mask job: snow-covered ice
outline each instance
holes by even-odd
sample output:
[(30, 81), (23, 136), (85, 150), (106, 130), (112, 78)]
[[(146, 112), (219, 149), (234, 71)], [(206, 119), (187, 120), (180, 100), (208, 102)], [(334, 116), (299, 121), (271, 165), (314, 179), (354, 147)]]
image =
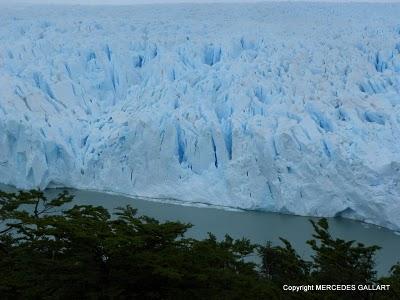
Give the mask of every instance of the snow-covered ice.
[(0, 182), (23, 188), (63, 186), (153, 197), (164, 197), (248, 209), (256, 209), (304, 215), (349, 217), (400, 230), (400, 4), (357, 4), (267, 3), (260, 4), (154, 5), (118, 7), (52, 6), (0, 6)]

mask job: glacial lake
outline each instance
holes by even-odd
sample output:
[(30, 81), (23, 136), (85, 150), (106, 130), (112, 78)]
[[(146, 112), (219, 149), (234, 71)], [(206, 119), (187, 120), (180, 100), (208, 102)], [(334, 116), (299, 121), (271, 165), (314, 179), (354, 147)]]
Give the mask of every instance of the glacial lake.
[[(138, 209), (138, 214), (153, 217), (161, 221), (180, 221), (186, 223), (190, 223), (194, 225), (187, 233), (187, 237), (202, 238), (207, 237), (207, 232), (211, 232), (219, 238), (223, 238), (226, 233), (235, 238), (246, 237), (255, 243), (262, 244), (270, 240), (274, 245), (280, 244), (279, 237), (287, 238), (303, 258), (311, 257), (312, 251), (305, 241), (311, 238), (313, 231), (309, 219), (317, 220), (317, 218), (305, 217), (264, 212), (235, 210), (229, 210), (202, 205), (193, 206), (176, 204), (166, 201), (161, 201), (138, 199), (125, 196), (98, 192), (67, 189), (75, 198), (72, 204), (100, 205), (112, 211), (116, 208), (130, 205)], [(356, 221), (337, 218), (329, 218), (330, 229), (333, 236), (347, 240), (355, 240), (366, 245), (377, 245), (381, 247), (376, 256), (376, 268), (379, 275), (384, 275), (389, 271), (390, 267), (400, 260), (400, 235), (390, 230)], [(53, 196), (62, 191), (62, 189), (52, 189), (46, 191), (49, 197)]]

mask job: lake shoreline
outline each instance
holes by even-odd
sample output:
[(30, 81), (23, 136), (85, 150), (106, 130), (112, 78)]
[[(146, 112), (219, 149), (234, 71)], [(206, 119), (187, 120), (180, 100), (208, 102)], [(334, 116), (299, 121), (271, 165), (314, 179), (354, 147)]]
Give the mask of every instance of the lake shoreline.
[(153, 202), (158, 203), (165, 203), (175, 205), (187, 206), (191, 207), (200, 208), (210, 208), (223, 210), (227, 211), (250, 212), (256, 212), (268, 214), (277, 214), (287, 216), (301, 217), (305, 218), (318, 219), (325, 218), (329, 220), (333, 219), (340, 220), (344, 220), (353, 221), (361, 224), (365, 226), (372, 226), (393, 232), (395, 234), (400, 236), (400, 231), (383, 226), (372, 223), (354, 218), (350, 218), (341, 216), (326, 216), (304, 215), (292, 213), (287, 213), (280, 211), (274, 211), (259, 209), (249, 209), (237, 207), (211, 204), (205, 202), (193, 201), (189, 201), (175, 198), (167, 197), (155, 197), (136, 195), (129, 194), (121, 192), (117, 192), (109, 190), (103, 190), (86, 188), (82, 189), (77, 188), (73, 187), (50, 187), (45, 190), (53, 190), (51, 189), (61, 190), (65, 189), (68, 190), (85, 191), (97, 193), (104, 193), (110, 195), (127, 197), (127, 198)]
[[(317, 220), (319, 217), (300, 216), (280, 213), (238, 209), (209, 205), (203, 203), (193, 204), (192, 202), (180, 201), (176, 199), (167, 199), (140, 197), (134, 197), (112, 192), (85, 190), (64, 187), (45, 189), (46, 194), (50, 198), (65, 190), (75, 197), (72, 204), (102, 206), (113, 212), (115, 208), (130, 205), (138, 210), (138, 215), (146, 215), (162, 221), (178, 221), (193, 224), (193, 228), (188, 229), (187, 236), (199, 239), (205, 238), (210, 231), (221, 240), (227, 233), (234, 238), (248, 238), (252, 243), (263, 244), (270, 240), (275, 245), (280, 244), (279, 236), (289, 240), (300, 255), (306, 259), (313, 255), (305, 240), (312, 238), (312, 227), (309, 220)], [(334, 217), (336, 218), (328, 218), (331, 233), (334, 237), (361, 242), (367, 245), (377, 245), (383, 248), (376, 255), (376, 269), (379, 274), (387, 274), (390, 267), (400, 260), (400, 236), (395, 232), (389, 229), (375, 225), (361, 222), (356, 220)], [(18, 191), (14, 187), (0, 185), (0, 189), (11, 191)]]

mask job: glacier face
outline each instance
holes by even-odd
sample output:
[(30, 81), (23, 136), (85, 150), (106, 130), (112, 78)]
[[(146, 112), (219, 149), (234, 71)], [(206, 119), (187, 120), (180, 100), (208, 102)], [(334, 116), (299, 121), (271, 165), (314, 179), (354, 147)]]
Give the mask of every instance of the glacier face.
[(45, 6), (2, 6), (0, 10), (0, 182), (23, 188), (45, 187), (54, 185), (146, 196), (172, 198), (247, 209), (256, 209), (304, 215), (349, 217), (400, 230), (400, 4), (338, 4), (270, 3), (265, 4), (151, 5), (123, 7)]

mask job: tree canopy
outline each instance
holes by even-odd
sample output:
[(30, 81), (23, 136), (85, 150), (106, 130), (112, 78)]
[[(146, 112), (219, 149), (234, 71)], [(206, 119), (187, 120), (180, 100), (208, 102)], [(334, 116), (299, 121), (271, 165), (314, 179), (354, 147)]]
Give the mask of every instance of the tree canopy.
[[(281, 237), (282, 245), (273, 245), (269, 241), (264, 245), (253, 244), (247, 239), (233, 239), (228, 235), (220, 241), (211, 232), (206, 239), (200, 240), (186, 237), (185, 233), (193, 225), (177, 222), (160, 222), (153, 218), (138, 215), (136, 210), (130, 206), (119, 208), (114, 215), (101, 206), (75, 205), (71, 208), (66, 208), (67, 203), (73, 202), (73, 196), (65, 192), (49, 200), (42, 191), (33, 190), (16, 193), (0, 192), (0, 299), (250, 299), (400, 299), (400, 264), (394, 265), (389, 276), (378, 279), (374, 267), (374, 256), (379, 247), (333, 238), (329, 232), (328, 220), (322, 218), (317, 222), (311, 221), (314, 231), (313, 239), (307, 241), (314, 254), (309, 262), (298, 255), (290, 243)], [(292, 292), (281, 289), (285, 285), (336, 284), (391, 284), (390, 291), (382, 292), (367, 291), (341, 292), (324, 291)], [(259, 256), (259, 265), (249, 258), (253, 256)]]

